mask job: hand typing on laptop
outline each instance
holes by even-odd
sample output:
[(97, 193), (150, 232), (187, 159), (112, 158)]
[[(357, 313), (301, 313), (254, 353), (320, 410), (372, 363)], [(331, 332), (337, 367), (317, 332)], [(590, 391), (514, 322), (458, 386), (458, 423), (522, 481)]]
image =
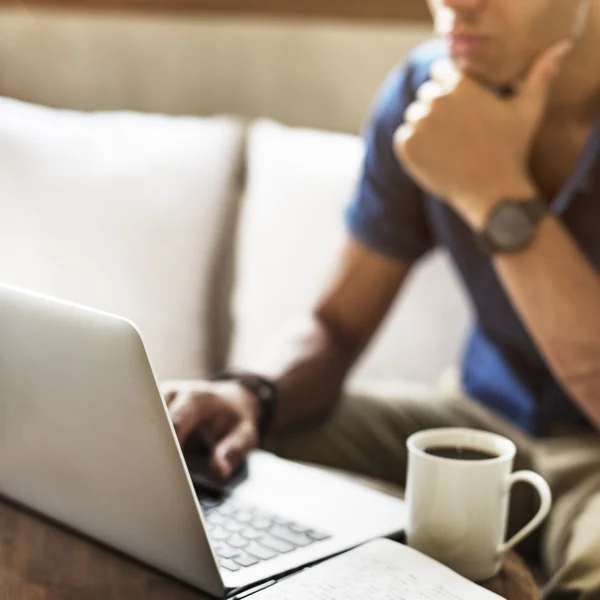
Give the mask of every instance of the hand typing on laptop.
[(179, 441), (182, 447), (192, 435), (196, 436), (211, 449), (211, 466), (216, 473), (226, 480), (249, 452), (258, 445), (259, 437), (258, 429), (259, 409), (258, 399), (235, 381), (179, 381), (175, 380), (166, 382), (161, 386), (163, 395), (168, 406)]

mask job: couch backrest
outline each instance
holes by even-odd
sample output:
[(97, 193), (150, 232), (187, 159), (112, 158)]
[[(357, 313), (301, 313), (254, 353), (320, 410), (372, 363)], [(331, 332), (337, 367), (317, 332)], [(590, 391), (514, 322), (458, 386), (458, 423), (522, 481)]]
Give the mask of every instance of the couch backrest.
[[(60, 107), (87, 109), (126, 109), (172, 113), (266, 115), (289, 124), (311, 126), (312, 132), (261, 123), (252, 128), (247, 152), (248, 181), (237, 238), (233, 236), (237, 201), (233, 194), (241, 161), (241, 131), (225, 122), (218, 133), (213, 124), (189, 121), (191, 136), (184, 133), (187, 124), (158, 117), (64, 114), (5, 103), (0, 106), (0, 250), (0, 277), (119, 312), (137, 321), (147, 335), (160, 376), (201, 376), (223, 364), (229, 342), (229, 361), (242, 364), (288, 321), (306, 311), (320, 287), (343, 234), (340, 213), (350, 197), (360, 166), (363, 147), (357, 138), (315, 130), (359, 131), (372, 98), (385, 73), (413, 46), (429, 36), (428, 27), (230, 19), (133, 17), (15, 9), (0, 11), (0, 93)], [(382, 333), (355, 373), (355, 380), (404, 378), (434, 380), (443, 367), (457, 360), (470, 312), (464, 294), (445, 256), (436, 254), (417, 272)], [(229, 257), (236, 238), (239, 242), (233, 311), (234, 335), (229, 341)], [(135, 228), (135, 235), (97, 211), (103, 195), (111, 194), (107, 204)], [(183, 229), (174, 246), (160, 238), (176, 224)], [(67, 223), (75, 213), (86, 226), (73, 237)], [(105, 166), (97, 152), (112, 155), (111, 169), (98, 173)], [(140, 154), (145, 139), (162, 151)], [(114, 131), (125, 131), (131, 145), (120, 145)], [(37, 118), (43, 133), (40, 139), (27, 115)], [(274, 218), (270, 225), (254, 218), (265, 212)], [(103, 252), (103, 236), (113, 239), (109, 254)], [(308, 236), (298, 229), (298, 223), (315, 226)], [(93, 122), (106, 124), (106, 130), (94, 129)], [(58, 157), (59, 151), (68, 152), (66, 161)]]
[(59, 111), (0, 98), (0, 280), (125, 316), (139, 325), (159, 378), (202, 377), (222, 367), (226, 340), (222, 332), (228, 311), (228, 298), (222, 295), (222, 269), (230, 254), (243, 160), (244, 125), (231, 118), (176, 117), (117, 112), (89, 114), (73, 111)]
[(367, 24), (358, 22), (267, 19), (114, 15), (80, 12), (5, 9), (0, 11), (0, 94), (51, 106), (89, 110), (126, 109), (181, 114), (210, 115), (223, 112), (248, 117), (264, 116), (288, 124), (355, 133), (359, 131), (374, 93), (387, 72), (413, 47), (431, 36), (427, 25), (402, 24)]
[[(357, 136), (286, 127), (269, 121), (258, 121), (250, 127), (247, 148), (247, 179), (238, 230), (235, 291), (232, 307), (234, 326), (230, 362), (242, 366), (253, 363), (257, 352), (261, 352), (269, 341), (308, 312), (326, 285), (346, 236), (342, 214), (354, 191), (363, 156), (363, 144)], [(372, 381), (408, 380), (434, 383), (445, 369), (458, 361), (470, 317), (470, 308), (465, 294), (446, 255), (439, 250), (426, 257), (416, 269), (392, 310), (384, 326), (353, 374), (352, 383), (369, 385)]]

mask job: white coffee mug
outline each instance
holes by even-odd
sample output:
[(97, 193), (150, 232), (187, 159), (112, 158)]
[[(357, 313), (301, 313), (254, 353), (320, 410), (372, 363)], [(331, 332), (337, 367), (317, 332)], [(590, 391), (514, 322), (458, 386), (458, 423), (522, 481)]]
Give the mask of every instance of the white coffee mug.
[[(549, 513), (552, 501), (550, 488), (541, 476), (531, 471), (512, 472), (516, 448), (513, 442), (501, 436), (471, 429), (453, 428), (426, 430), (413, 435), (406, 442), (409, 451), (406, 496), (408, 514), (407, 541), (410, 546), (441, 562), (462, 575), (474, 581), (482, 581), (497, 574), (502, 564), (504, 554), (537, 528)], [(541, 501), (540, 508), (532, 520), (507, 542), (505, 542), (511, 487), (521, 480), (537, 488)], [(484, 452), (492, 457), (480, 460), (469, 460), (439, 457), (426, 452), (435, 448), (461, 448)]]

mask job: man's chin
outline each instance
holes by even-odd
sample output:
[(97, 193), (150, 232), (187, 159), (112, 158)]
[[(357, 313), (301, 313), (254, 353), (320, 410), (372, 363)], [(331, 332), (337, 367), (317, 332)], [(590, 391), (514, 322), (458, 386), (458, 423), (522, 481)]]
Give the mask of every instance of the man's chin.
[(498, 70), (489, 69), (468, 60), (454, 58), (453, 62), (462, 73), (478, 82), (485, 87), (495, 90), (511, 90), (516, 89), (519, 80), (519, 76), (511, 76)]

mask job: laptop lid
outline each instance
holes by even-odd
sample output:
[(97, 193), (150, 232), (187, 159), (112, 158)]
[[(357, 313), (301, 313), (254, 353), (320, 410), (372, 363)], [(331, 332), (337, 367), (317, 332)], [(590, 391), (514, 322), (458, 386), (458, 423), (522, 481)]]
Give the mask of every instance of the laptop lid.
[(204, 530), (200, 508), (162, 398), (138, 331), (132, 323), (119, 317), (7, 285), (0, 285), (0, 494), (204, 590), (216, 596), (224, 596), (225, 589)]

